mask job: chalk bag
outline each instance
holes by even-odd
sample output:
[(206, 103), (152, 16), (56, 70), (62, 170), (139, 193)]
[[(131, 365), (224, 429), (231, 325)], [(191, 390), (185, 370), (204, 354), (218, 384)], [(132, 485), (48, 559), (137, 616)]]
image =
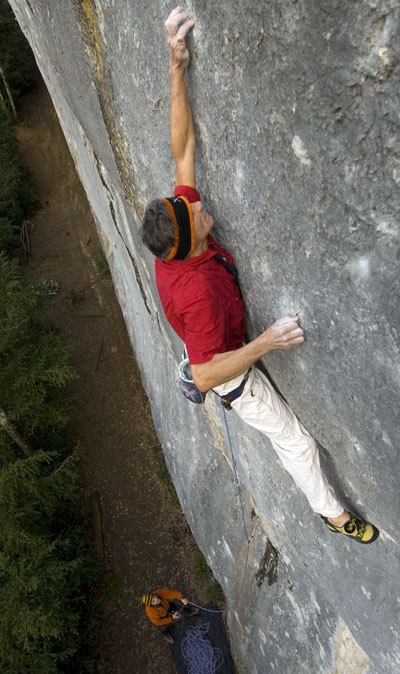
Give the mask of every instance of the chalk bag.
[(200, 391), (195, 384), (192, 378), (191, 370), (189, 360), (188, 358), (184, 358), (180, 363), (178, 369), (178, 384), (181, 391), (185, 397), (192, 402), (198, 404), (203, 404), (207, 394)]

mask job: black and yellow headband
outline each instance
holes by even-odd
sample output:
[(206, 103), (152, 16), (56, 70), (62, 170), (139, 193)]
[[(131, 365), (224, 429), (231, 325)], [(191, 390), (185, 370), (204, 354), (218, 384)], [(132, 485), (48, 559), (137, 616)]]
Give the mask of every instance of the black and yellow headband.
[(152, 593), (146, 593), (142, 596), (141, 601), (141, 603), (146, 605), (147, 606), (151, 605), (151, 602), (153, 595)]
[(193, 252), (195, 243), (195, 236), (193, 212), (188, 199), (183, 196), (163, 199), (160, 200), (166, 205), (174, 227), (174, 243), (167, 258), (168, 261), (175, 260), (183, 260)]

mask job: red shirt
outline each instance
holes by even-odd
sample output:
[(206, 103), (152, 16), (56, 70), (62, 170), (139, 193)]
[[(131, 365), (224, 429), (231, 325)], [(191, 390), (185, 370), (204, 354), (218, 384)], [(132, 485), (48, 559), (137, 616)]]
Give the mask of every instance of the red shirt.
[(163, 308), (170, 324), (186, 345), (189, 359), (192, 364), (199, 364), (211, 360), (215, 354), (237, 349), (242, 346), (246, 331), (243, 302), (233, 274), (213, 258), (217, 252), (225, 256), (230, 264), (234, 264), (232, 256), (215, 242), (209, 234), (207, 251), (198, 256), (181, 261), (168, 261), (156, 259), (155, 264), (156, 283)]

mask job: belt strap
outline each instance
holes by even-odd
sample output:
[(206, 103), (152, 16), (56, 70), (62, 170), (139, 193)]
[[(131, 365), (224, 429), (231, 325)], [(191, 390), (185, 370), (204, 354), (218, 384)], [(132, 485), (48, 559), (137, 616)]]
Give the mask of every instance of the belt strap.
[(249, 377), (250, 372), (251, 368), (249, 368), (239, 386), (230, 392), (221, 396), (221, 404), (228, 410), (232, 410), (231, 403), (239, 397), (243, 392), (246, 383)]

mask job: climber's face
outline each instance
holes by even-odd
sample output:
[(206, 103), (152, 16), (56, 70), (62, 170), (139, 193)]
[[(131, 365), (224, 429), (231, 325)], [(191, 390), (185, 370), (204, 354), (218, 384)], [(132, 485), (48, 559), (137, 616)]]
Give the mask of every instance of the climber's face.
[(207, 237), (213, 227), (214, 221), (213, 217), (205, 210), (203, 209), (201, 201), (199, 201), (191, 204), (193, 214), (196, 239), (195, 246), (192, 256), (199, 255), (207, 250)]

